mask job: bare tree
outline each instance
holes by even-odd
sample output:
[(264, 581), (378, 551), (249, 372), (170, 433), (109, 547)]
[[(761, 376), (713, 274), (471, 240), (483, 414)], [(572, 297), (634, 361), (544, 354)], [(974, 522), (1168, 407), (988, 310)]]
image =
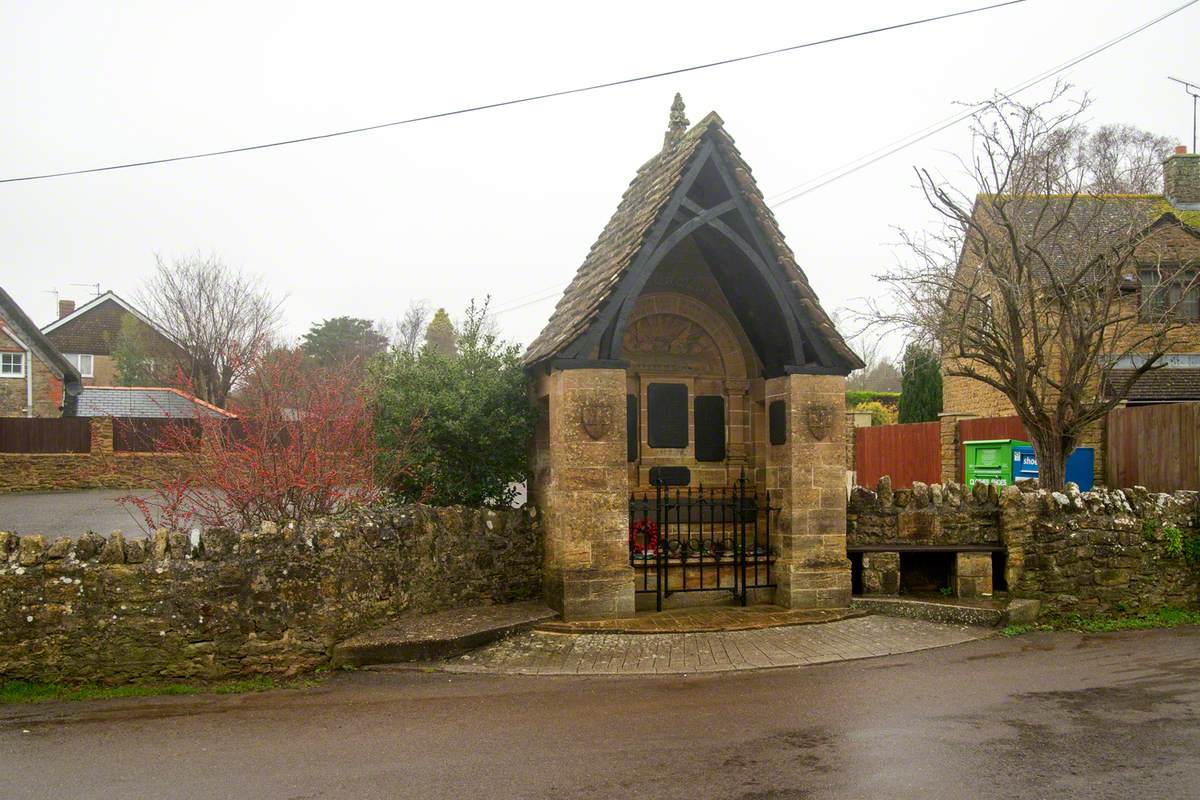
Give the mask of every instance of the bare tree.
[(410, 302), (403, 316), (390, 323), (380, 323), (380, 328), (388, 337), (394, 350), (414, 357), (419, 353), (431, 315), (431, 309), (424, 300)]
[(1082, 124), (1073, 124), (1050, 132), (1031, 152), (1020, 154), (1018, 168), (1029, 168), (1043, 173), (1051, 185), (1051, 192), (1069, 194), (1080, 189), (1091, 194), (1139, 194), (1162, 193), (1162, 161), (1170, 155), (1174, 142), (1170, 137), (1152, 133), (1127, 124), (1109, 124), (1092, 131)]
[(872, 391), (900, 391), (900, 372), (892, 358), (882, 352), (883, 337), (872, 337), (864, 334), (850, 340), (850, 346), (863, 359), (865, 366), (861, 369), (851, 372), (847, 379), (847, 390)]
[(231, 391), (252, 368), (271, 343), (281, 318), (282, 299), (273, 295), (259, 279), (227, 266), (216, 255), (196, 255), (169, 260), (156, 256), (156, 271), (139, 294), (142, 307), (152, 320), (169, 333), (185, 352), (178, 365), (199, 397), (223, 408)]
[(1197, 289), (1194, 269), (1178, 262), (1168, 246), (1175, 218), (1162, 215), (1155, 200), (1084, 193), (1092, 168), (1059, 149), (1079, 139), (1087, 98), (1071, 101), (1066, 87), (1058, 86), (1047, 100), (1025, 106), (1006, 96), (995, 96), (973, 116), (973, 153), (962, 161), (969, 191), (958, 191), (921, 168), (916, 173), (926, 199), (943, 223), (924, 233), (901, 233), (911, 259), (880, 279), (890, 288), (890, 305), (871, 304), (870, 315), (876, 325), (905, 330), (911, 337), (942, 349), (944, 375), (968, 378), (1003, 392), (1035, 442), (1042, 486), (1058, 488), (1064, 484), (1065, 459), (1089, 427), (1099, 422), (1147, 371), (1159, 366), (1186, 314), (1196, 314)]

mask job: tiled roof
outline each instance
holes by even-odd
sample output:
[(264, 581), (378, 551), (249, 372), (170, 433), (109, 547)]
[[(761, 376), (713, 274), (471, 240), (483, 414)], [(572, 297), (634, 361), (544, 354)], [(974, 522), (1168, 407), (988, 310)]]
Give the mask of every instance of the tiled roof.
[[(708, 138), (731, 166), (742, 193), (758, 221), (779, 265), (783, 268), (811, 326), (830, 349), (853, 368), (862, 367), (862, 362), (846, 345), (823, 310), (797, 263), (746, 164), (714, 111), (690, 129), (677, 135), (668, 134), (670, 144), (645, 163), (629, 185), (617, 208), (564, 293), (542, 332), (530, 345), (523, 359), (528, 366), (555, 355), (585, 333), (626, 273), (703, 142)], [(673, 108), (672, 124), (677, 123)]]
[(179, 350), (179, 346), (159, 327), (135, 307), (110, 290), (95, 298), (67, 315), (44, 326), (42, 332), (64, 353), (88, 353), (96, 355), (111, 355), (122, 328), (123, 321), (129, 316), (140, 324), (140, 330), (152, 337), (150, 343), (153, 350), (167, 352)]
[(235, 415), (179, 390), (161, 387), (107, 387), (87, 386), (79, 397), (75, 415), (82, 417), (137, 417), (190, 419), (205, 416), (235, 417)]
[[(1062, 275), (1096, 257), (1136, 238), (1160, 221), (1171, 222), (1195, 230), (1193, 223), (1200, 223), (1194, 214), (1171, 207), (1163, 195), (1082, 195), (1004, 196), (1006, 212), (1014, 222), (1022, 242), (1045, 256), (1045, 264), (1035, 258), (1029, 262), (1041, 279), (1047, 279), (1051, 268)], [(988, 213), (990, 196), (982, 195), (976, 201), (976, 215)], [(1171, 219), (1163, 220), (1170, 213)]]
[(64, 391), (64, 412), (69, 412), (82, 387), (81, 377), (77, 371), (43, 334), (15, 301), (4, 289), (0, 287), (0, 323), (11, 327), (14, 333), (33, 353), (38, 359), (45, 363), (54, 375), (63, 381)]
[[(1200, 368), (1188, 368), (1166, 367), (1151, 370), (1138, 379), (1129, 393), (1127, 399), (1133, 401), (1167, 401), (1200, 400)], [(1135, 370), (1115, 368), (1109, 371), (1107, 393), (1111, 394), (1114, 387), (1120, 387), (1132, 376)]]

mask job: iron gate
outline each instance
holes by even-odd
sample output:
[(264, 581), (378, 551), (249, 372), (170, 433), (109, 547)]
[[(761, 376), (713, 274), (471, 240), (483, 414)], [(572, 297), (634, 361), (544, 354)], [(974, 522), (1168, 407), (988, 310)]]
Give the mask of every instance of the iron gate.
[(772, 571), (775, 554), (771, 540), (772, 517), (779, 509), (772, 506), (769, 491), (760, 498), (756, 488), (748, 488), (744, 473), (732, 486), (713, 488), (670, 487), (658, 482), (653, 491), (633, 492), (630, 497), (630, 559), (636, 575), (636, 592), (656, 594), (656, 610), (661, 611), (664, 598), (677, 592), (724, 590), (731, 591), (741, 605), (747, 605), (748, 590), (775, 587)]

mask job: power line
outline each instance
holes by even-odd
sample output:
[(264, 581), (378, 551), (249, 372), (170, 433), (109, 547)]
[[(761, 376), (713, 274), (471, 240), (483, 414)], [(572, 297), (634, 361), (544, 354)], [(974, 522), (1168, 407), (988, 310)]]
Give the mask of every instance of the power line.
[[(869, 153), (772, 196), (771, 208), (776, 208), (862, 169), (965, 120), (978, 111), (981, 105), (976, 105), (965, 111), (928, 126)], [(1189, 1), (1121, 35), (1034, 77), (1030, 78), (1005, 92), (1010, 95), (1014, 95), (1064, 71), (1112, 47), (1195, 4), (1200, 0)]]
[(748, 61), (765, 57), (973, 14), (1022, 3), (1027, 0), (1007, 0), (998, 3), (837, 36), (736, 57), (649, 74), (569, 89), (516, 98), (373, 125), (247, 146), (91, 168), (0, 179), (0, 183), (14, 183), (132, 168), (246, 152), (321, 140), (421, 122), (614, 87)]
[[(769, 206), (775, 208), (852, 174), (970, 117), (981, 106), (976, 106), (964, 112), (931, 124), (893, 142), (816, 176), (772, 196)], [(1016, 94), (1068, 69), (1116, 45), (1158, 23), (1186, 9), (1200, 0), (1192, 0), (1155, 18), (1117, 37), (1101, 44), (1059, 65), (1032, 77), (1007, 90), (1006, 94)], [(499, 310), (497, 314), (511, 311), (551, 299), (568, 284), (562, 283), (555, 292)], [(530, 295), (523, 295), (518, 301)], [(803, 190), (793, 194), (798, 188)]]

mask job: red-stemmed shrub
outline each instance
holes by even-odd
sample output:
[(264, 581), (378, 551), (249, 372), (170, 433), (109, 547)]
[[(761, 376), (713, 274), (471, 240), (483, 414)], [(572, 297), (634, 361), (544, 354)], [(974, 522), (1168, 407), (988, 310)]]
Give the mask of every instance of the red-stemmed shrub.
[(180, 473), (155, 487), (150, 498), (126, 497), (121, 501), (148, 530), (163, 527), (178, 529), (190, 524), (207, 527), (254, 528), (267, 521), (282, 525), (316, 516), (340, 513), (355, 505), (375, 500), (379, 495), (373, 472), (377, 454), (369, 410), (351, 369), (315, 365), (298, 353), (275, 352), (256, 367), (227, 408), (238, 416), (233, 419), (214, 414), (164, 427), (159, 436), (157, 451), (182, 453)]

